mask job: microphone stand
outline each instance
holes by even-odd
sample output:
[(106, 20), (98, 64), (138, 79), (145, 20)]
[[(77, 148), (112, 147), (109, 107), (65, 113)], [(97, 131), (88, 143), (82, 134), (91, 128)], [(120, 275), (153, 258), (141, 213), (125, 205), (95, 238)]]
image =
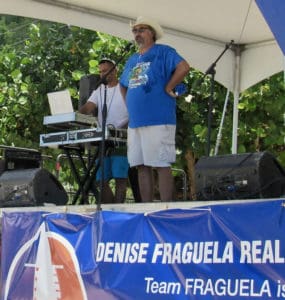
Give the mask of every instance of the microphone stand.
[(209, 156), (210, 154), (210, 143), (211, 135), (212, 115), (213, 104), (214, 92), (214, 88), (215, 80), (214, 80), (216, 72), (215, 68), (217, 63), (227, 50), (233, 45), (234, 41), (232, 39), (231, 42), (225, 46), (224, 50), (221, 53), (217, 58), (209, 67), (206, 71), (204, 75), (199, 82), (200, 83), (202, 82), (207, 75), (211, 75), (211, 79), (210, 96), (208, 106), (208, 124), (207, 143), (207, 148), (206, 155)]
[(99, 80), (98, 86), (99, 88), (100, 84), (104, 84), (104, 96), (102, 112), (102, 140), (100, 146), (100, 163), (101, 171), (100, 190), (99, 197), (96, 202), (97, 202), (97, 211), (101, 210), (102, 197), (104, 188), (104, 162), (105, 158), (106, 130), (107, 108), (107, 87), (108, 83), (107, 81), (107, 77), (117, 66), (123, 59), (130, 50), (133, 45), (135, 45), (131, 42), (127, 44), (127, 45), (124, 49), (120, 57), (115, 63), (109, 71)]

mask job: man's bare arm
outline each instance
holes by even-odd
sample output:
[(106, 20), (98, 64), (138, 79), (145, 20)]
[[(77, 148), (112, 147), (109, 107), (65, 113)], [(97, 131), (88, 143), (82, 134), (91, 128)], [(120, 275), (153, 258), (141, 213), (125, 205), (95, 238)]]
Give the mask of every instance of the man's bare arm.
[(87, 114), (91, 114), (95, 111), (96, 107), (96, 106), (93, 102), (87, 101), (79, 110), (80, 113)]

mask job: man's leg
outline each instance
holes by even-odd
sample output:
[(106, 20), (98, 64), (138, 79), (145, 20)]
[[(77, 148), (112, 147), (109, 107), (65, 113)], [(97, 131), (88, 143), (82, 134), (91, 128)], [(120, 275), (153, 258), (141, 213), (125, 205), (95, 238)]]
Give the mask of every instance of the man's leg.
[(127, 179), (123, 178), (116, 178), (115, 181), (115, 193), (114, 202), (117, 203), (124, 203), (125, 201), (126, 195), (127, 183)]
[(174, 180), (172, 174), (171, 167), (159, 167), (157, 168), (158, 178), (158, 182), (160, 195), (161, 201), (165, 201), (165, 202), (169, 201), (173, 201), (174, 184)]
[[(109, 181), (111, 177), (111, 172), (110, 174), (111, 166), (110, 157), (106, 156), (104, 158), (104, 177), (103, 188), (102, 192), (100, 189), (100, 193), (102, 193), (102, 203), (113, 203), (114, 201), (114, 196), (112, 191), (109, 185)], [(96, 175), (96, 179), (100, 187), (101, 187), (102, 174), (102, 170), (101, 165)]]
[(152, 167), (144, 166), (145, 165), (141, 165), (139, 166), (138, 167), (138, 173), (139, 187), (142, 200), (142, 202), (149, 202), (153, 201), (153, 195), (154, 191), (153, 182), (153, 178)]
[(128, 171), (128, 177), (129, 181), (132, 191), (135, 202), (139, 203), (142, 202), (140, 193), (139, 188), (138, 175), (138, 171), (136, 167), (130, 167)]
[[(120, 150), (120, 147), (115, 150), (121, 155), (115, 155), (111, 156), (111, 162), (112, 178), (114, 178), (115, 182), (115, 192), (114, 203), (123, 203), (125, 202), (127, 186), (128, 174), (129, 166), (128, 161), (126, 155), (121, 154), (126, 152), (126, 149), (124, 148)], [(119, 151), (123, 151), (121, 153)]]
[(112, 191), (109, 185), (109, 182), (108, 181), (104, 181), (103, 189), (102, 194), (102, 202), (105, 203), (113, 203), (114, 201), (114, 196)]

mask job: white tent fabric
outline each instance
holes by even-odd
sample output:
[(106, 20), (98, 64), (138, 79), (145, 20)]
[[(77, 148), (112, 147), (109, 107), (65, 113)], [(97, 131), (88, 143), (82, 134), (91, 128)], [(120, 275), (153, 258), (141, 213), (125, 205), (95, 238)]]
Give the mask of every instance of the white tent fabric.
[(228, 50), (217, 63), (215, 79), (234, 93), (234, 113), (232, 154), (237, 152), (237, 145), (238, 112), (237, 108), (239, 93), (263, 79), (282, 70), (284, 62), (282, 53), (271, 31), (258, 8), (254, 0), (178, 0), (174, 1), (164, 0), (147, 0), (141, 1), (127, 0), (10, 0), (0, 2), (0, 14), (6, 14), (17, 15), (48, 20), (82, 27), (103, 32), (129, 40), (133, 39), (128, 24), (139, 15), (151, 17), (157, 20), (165, 30), (165, 35), (159, 42), (168, 44), (176, 48), (181, 55), (189, 62), (191, 66), (204, 72), (216, 59), (224, 49), (226, 44), (234, 39), (235, 46)]

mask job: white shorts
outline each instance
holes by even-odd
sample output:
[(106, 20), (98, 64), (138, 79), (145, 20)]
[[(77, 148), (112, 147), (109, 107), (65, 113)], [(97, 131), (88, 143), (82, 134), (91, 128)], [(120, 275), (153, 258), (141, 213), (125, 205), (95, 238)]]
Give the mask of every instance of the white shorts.
[(141, 165), (156, 167), (169, 167), (176, 160), (175, 137), (176, 125), (157, 125), (155, 126), (147, 126), (136, 128), (128, 128), (128, 160), (131, 167)]

